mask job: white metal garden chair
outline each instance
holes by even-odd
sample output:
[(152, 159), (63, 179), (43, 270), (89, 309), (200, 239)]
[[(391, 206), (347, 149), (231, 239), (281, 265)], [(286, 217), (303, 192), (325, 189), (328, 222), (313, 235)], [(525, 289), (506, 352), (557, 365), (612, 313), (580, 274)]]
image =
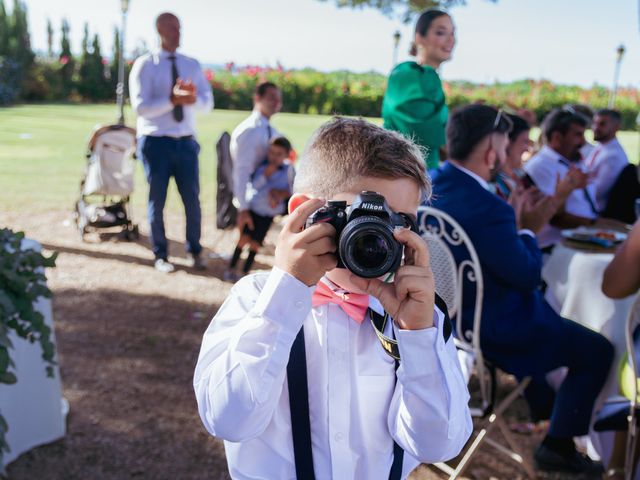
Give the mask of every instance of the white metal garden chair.
[[(483, 278), (479, 259), (472, 243), (465, 231), (453, 218), (444, 212), (431, 207), (423, 207), (418, 210), (419, 233), (429, 246), (431, 265), (435, 280), (436, 290), (446, 303), (456, 332), (455, 341), (462, 364), (470, 358), (473, 368), (463, 368), (468, 382), (474, 372), (478, 380), (480, 389), (480, 405), (470, 409), (472, 416), (483, 419), (480, 429), (455, 468), (443, 463), (435, 464), (438, 468), (447, 474), (451, 480), (459, 478), (469, 465), (481, 444), (485, 442), (521, 465), (530, 479), (536, 477), (531, 463), (516, 442), (503, 417), (503, 412), (523, 393), (531, 378), (524, 378), (509, 395), (496, 405), (496, 383), (495, 369), (486, 364), (480, 345), (480, 335), (483, 295), (484, 291)], [(473, 330), (464, 330), (462, 319), (463, 287), (466, 281), (475, 291), (475, 304), (473, 310)], [(495, 427), (499, 429), (507, 443), (507, 447), (488, 436)], [(465, 259), (457, 263), (452, 252), (452, 247), (463, 251)]]
[(632, 480), (635, 463), (635, 455), (638, 433), (638, 367), (636, 345), (634, 334), (640, 325), (640, 294), (638, 294), (627, 317), (625, 328), (625, 338), (627, 358), (630, 367), (627, 371), (631, 374), (630, 383), (631, 389), (627, 393), (627, 397), (616, 396), (607, 400), (597, 415), (594, 427), (595, 431), (605, 431), (610, 430), (627, 431), (625, 454), (624, 472), (626, 480)]

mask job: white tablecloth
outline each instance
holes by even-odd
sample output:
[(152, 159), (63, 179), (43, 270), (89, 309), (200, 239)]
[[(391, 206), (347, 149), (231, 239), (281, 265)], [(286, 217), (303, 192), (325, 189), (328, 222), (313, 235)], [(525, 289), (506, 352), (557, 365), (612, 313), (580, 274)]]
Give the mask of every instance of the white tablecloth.
[[(601, 287), (604, 271), (613, 258), (613, 253), (594, 253), (577, 250), (558, 244), (543, 267), (542, 276), (547, 284), (546, 299), (556, 311), (564, 317), (586, 326), (604, 335), (615, 346), (615, 359), (608, 378), (599, 398), (597, 408), (607, 397), (619, 395), (618, 387), (617, 368), (626, 351), (625, 338), (625, 324), (635, 296), (631, 296), (620, 300), (614, 300), (607, 297), (602, 293)], [(610, 453), (611, 434), (596, 435), (592, 433), (591, 437), (596, 450), (606, 460)]]
[[(17, 382), (12, 385), (0, 384), (0, 411), (8, 424), (7, 440), (11, 451), (4, 456), (4, 464), (9, 463), (23, 453), (36, 446), (48, 443), (64, 436), (66, 429), (65, 422), (68, 405), (62, 396), (59, 368), (54, 368), (55, 378), (48, 378), (45, 371), (46, 363), (42, 360), (40, 345), (36, 343), (32, 344), (10, 332), (9, 337), (14, 347), (9, 353), (16, 366), (12, 371), (16, 374)], [(46, 324), (53, 330), (53, 319), (50, 299), (41, 299), (36, 304), (37, 310), (43, 314)], [(25, 240), (22, 247), (40, 250), (40, 245), (33, 241)], [(56, 339), (52, 337), (54, 344)]]

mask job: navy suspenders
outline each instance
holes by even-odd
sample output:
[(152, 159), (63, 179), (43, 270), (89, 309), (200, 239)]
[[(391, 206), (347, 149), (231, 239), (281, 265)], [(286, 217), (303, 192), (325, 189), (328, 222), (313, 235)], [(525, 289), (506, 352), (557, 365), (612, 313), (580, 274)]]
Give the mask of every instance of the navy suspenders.
[[(314, 480), (315, 476), (313, 464), (309, 410), (307, 368), (304, 335), (304, 328), (302, 327), (293, 343), (287, 367), (287, 379), (289, 396), (296, 475), (297, 480)], [(394, 358), (396, 371), (399, 366), (399, 353), (395, 339), (384, 336), (380, 338), (387, 317), (376, 313), (369, 309), (371, 321), (385, 351)], [(402, 448), (394, 440), (393, 461), (388, 480), (401, 480), (404, 452)], [(444, 313), (443, 335), (446, 343), (453, 332), (446, 304), (436, 293), (435, 298), (435, 304)]]
[[(304, 328), (302, 327), (293, 343), (287, 367), (287, 378), (289, 394), (289, 403), (291, 414), (293, 445), (296, 470), (296, 479), (301, 480), (314, 480), (315, 476), (313, 464), (309, 411), (307, 373), (305, 344), (304, 339)], [(389, 476), (389, 480), (401, 480), (404, 451), (395, 441), (393, 451), (394, 457)], [(396, 359), (396, 370), (400, 364)]]
[(313, 465), (309, 411), (306, 354), (304, 336), (304, 328), (302, 327), (293, 343), (287, 367), (287, 377), (289, 396), (295, 464), (296, 468), (296, 479), (301, 480), (313, 480), (315, 477)]

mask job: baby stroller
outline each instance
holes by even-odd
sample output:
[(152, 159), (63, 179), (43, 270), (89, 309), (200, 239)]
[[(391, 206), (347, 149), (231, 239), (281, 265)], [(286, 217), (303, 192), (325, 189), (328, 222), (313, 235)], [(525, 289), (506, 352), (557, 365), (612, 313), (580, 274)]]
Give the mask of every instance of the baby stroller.
[(84, 242), (85, 234), (106, 229), (120, 228), (122, 237), (128, 240), (136, 240), (139, 236), (138, 227), (131, 221), (130, 197), (134, 188), (136, 135), (134, 129), (123, 125), (117, 124), (97, 127), (89, 140), (87, 156), (88, 161), (85, 175), (80, 184), (80, 197), (75, 205), (77, 227)]

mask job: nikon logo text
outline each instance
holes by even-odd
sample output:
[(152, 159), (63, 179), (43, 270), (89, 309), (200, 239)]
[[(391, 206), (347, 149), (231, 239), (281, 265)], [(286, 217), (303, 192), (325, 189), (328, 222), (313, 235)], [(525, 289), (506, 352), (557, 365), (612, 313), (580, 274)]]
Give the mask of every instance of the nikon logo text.
[(383, 211), (383, 207), (384, 206), (366, 202), (362, 204), (361, 208), (366, 209), (377, 211)]

